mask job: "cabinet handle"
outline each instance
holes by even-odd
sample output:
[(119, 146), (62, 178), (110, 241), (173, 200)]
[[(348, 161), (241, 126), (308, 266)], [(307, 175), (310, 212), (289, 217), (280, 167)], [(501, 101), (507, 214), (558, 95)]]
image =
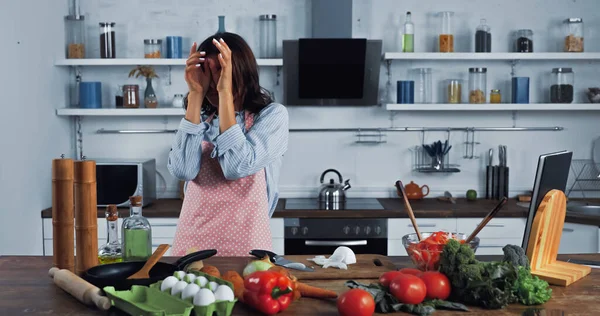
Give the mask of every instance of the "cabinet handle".
[(504, 227), (504, 225), (502, 224), (489, 224), (485, 226), (489, 227)]
[(152, 227), (176, 227), (177, 225), (178, 224), (174, 224), (170, 223), (171, 224), (151, 224)]
[[(435, 227), (438, 225), (434, 224), (418, 224), (419, 227)], [(408, 224), (408, 227), (415, 227), (411, 224)]]
[(574, 232), (574, 229), (570, 228), (563, 228), (563, 232)]
[(316, 241), (306, 240), (305, 243), (306, 246), (352, 246), (367, 245), (367, 240), (345, 241)]

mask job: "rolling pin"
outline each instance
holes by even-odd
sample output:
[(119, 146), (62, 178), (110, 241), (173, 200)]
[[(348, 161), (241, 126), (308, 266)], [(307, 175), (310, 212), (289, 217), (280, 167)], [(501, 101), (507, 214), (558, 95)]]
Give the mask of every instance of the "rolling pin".
[(94, 305), (101, 310), (108, 310), (111, 306), (111, 302), (109, 298), (101, 295), (101, 290), (68, 270), (64, 269), (59, 269), (54, 267), (49, 270), (49, 276), (53, 278), (55, 284), (62, 289), (70, 294), (81, 302), (87, 305)]

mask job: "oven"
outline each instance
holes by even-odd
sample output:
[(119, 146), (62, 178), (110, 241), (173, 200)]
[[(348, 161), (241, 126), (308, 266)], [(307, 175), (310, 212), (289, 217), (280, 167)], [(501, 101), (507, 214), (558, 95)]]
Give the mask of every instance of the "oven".
[(331, 255), (338, 246), (347, 246), (356, 254), (374, 254), (387, 255), (387, 246), (388, 242), (387, 233), (387, 218), (284, 218), (284, 224), (285, 228), (284, 233), (284, 247), (286, 255)]

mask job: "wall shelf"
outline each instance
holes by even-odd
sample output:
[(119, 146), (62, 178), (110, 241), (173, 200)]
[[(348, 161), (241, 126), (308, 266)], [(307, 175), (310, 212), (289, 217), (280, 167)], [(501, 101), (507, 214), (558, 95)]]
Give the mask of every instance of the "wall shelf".
[(384, 60), (498, 60), (502, 61), (523, 60), (536, 60), (541, 61), (564, 60), (578, 60), (585, 61), (600, 60), (600, 53), (593, 52), (585, 53), (562, 53), (558, 52), (525, 53), (511, 53), (507, 52), (491, 53), (440, 53), (430, 52), (418, 53), (386, 52), (384, 55)]
[(544, 103), (534, 104), (492, 104), (486, 103), (488, 104), (385, 104), (385, 109), (389, 111), (600, 111), (600, 104), (585, 103), (575, 104), (548, 104)]
[[(60, 59), (55, 61), (55, 66), (131, 66), (142, 65), (165, 66), (185, 66), (186, 59), (174, 59), (158, 58), (154, 59), (150, 58), (129, 58), (107, 59)], [(258, 66), (283, 66), (283, 59), (257, 59)]]
[(154, 108), (156, 109), (148, 108), (113, 108), (91, 109), (67, 108), (61, 108), (56, 110), (57, 116), (179, 116), (183, 117), (185, 113), (183, 108), (174, 108)]

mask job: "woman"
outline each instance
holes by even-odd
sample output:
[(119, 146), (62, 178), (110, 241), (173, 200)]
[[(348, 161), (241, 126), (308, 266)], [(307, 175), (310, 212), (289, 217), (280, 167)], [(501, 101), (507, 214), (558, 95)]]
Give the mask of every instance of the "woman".
[(180, 256), (195, 250), (217, 249), (220, 256), (247, 256), (250, 249), (271, 249), (271, 237), (269, 221), (278, 200), (278, 179), (283, 156), (287, 149), (288, 137), (288, 114), (284, 106), (273, 102), (269, 94), (259, 86), (258, 69), (254, 55), (248, 45), (240, 36), (230, 33), (221, 33), (210, 37), (199, 45), (193, 44), (186, 64), (185, 77), (189, 90), (184, 102), (186, 113), (181, 122), (169, 154), (168, 169), (173, 176), (188, 181), (182, 208), (172, 250), (173, 255)]

